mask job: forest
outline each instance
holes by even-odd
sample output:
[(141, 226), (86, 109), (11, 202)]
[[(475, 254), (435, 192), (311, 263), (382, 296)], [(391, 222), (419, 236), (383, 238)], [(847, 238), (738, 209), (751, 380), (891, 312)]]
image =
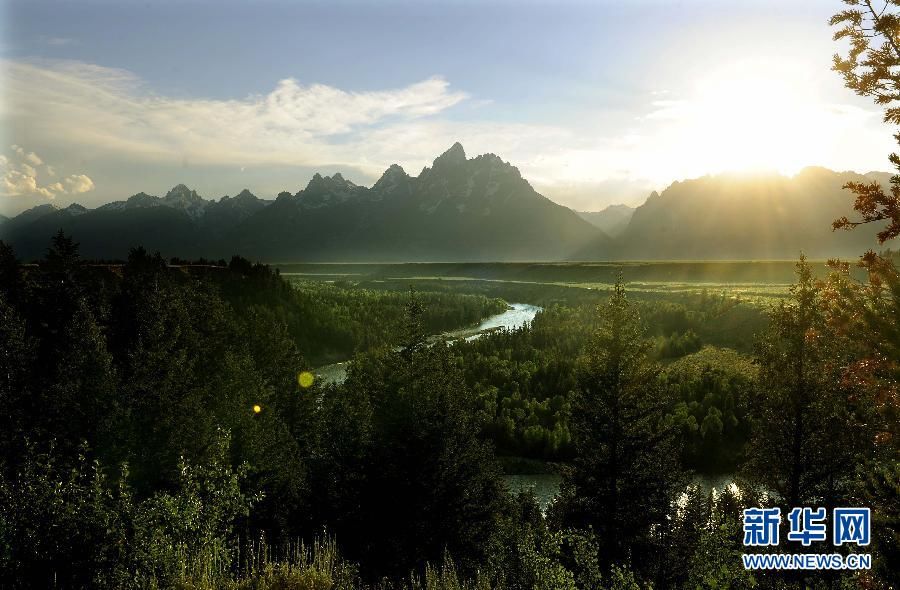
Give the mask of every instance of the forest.
[[(445, 343), (428, 335), (475, 322), (506, 307), (496, 295), (510, 285), (434, 285), (427, 281), (404, 292), (395, 284), (287, 280), (277, 270), (236, 257), (226, 264), (171, 264), (139, 247), (120, 265), (82, 260), (73, 239), (59, 232), (37, 264), (23, 264), (5, 244), (0, 250), (0, 348), (3, 358), (0, 493), (0, 566), (4, 587), (228, 588), (675, 588), (889, 587), (900, 566), (896, 379), (900, 277), (891, 263), (872, 266), (870, 283), (852, 281), (843, 267), (818, 280), (802, 258), (787, 297), (763, 306), (723, 293), (631, 296), (622, 280), (606, 289), (512, 287), (545, 307), (528, 326)], [(872, 508), (874, 569), (857, 573), (762, 574), (745, 570), (741, 563), (741, 509), (767, 505), (864, 505)], [(545, 513), (530, 493), (510, 494), (501, 474), (518, 460), (561, 474), (561, 489)], [(338, 385), (303, 379), (317, 361), (353, 355), (347, 379)], [(729, 474), (735, 484), (714, 491), (697, 483), (697, 474)]]

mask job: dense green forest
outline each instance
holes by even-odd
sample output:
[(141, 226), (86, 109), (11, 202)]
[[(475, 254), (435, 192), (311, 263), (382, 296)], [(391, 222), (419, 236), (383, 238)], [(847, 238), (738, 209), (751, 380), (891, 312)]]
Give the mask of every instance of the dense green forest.
[[(900, 567), (896, 317), (900, 308), (900, 277), (889, 263), (872, 270), (874, 282), (859, 285), (839, 269), (826, 280), (816, 280), (803, 259), (789, 297), (764, 308), (725, 294), (629, 294), (622, 282), (610, 289), (422, 281), (413, 292), (397, 283), (296, 281), (235, 256), (228, 264), (168, 264), (158, 256), (136, 248), (125, 263), (99, 265), (80, 259), (77, 244), (60, 232), (38, 265), (23, 265), (8, 246), (0, 246), (0, 348), (1, 359), (0, 572), (4, 587), (215, 588), (675, 588), (888, 587)], [(765, 574), (746, 572), (740, 562), (742, 507), (766, 505), (862, 505), (872, 507), (874, 570), (857, 574)], [(562, 489), (544, 515), (530, 494), (512, 495), (504, 487), (501, 467), (514, 457), (542, 461), (562, 475)], [(500, 295), (544, 305), (531, 325), (444, 344), (428, 336), (504, 310)], [(299, 379), (315, 361), (355, 353), (345, 382), (331, 385)], [(691, 482), (697, 473), (730, 473), (738, 485), (714, 491)]]
[[(595, 291), (580, 295), (575, 305), (553, 304), (536, 317), (526, 329), (497, 331), (472, 342), (457, 342), (451, 352), (459, 358), (469, 386), (476, 392), (488, 417), (487, 430), (499, 453), (549, 460), (572, 460), (574, 449), (568, 419), (571, 412), (570, 400), (577, 387), (576, 367), (591, 337), (605, 318), (595, 309), (609, 294)], [(743, 305), (729, 297), (703, 294), (666, 301), (641, 299), (634, 302), (649, 330), (646, 334), (649, 358), (667, 363), (683, 357), (683, 362), (671, 364), (664, 373), (668, 387), (680, 390), (680, 414), (686, 432), (691, 431), (690, 465), (708, 471), (733, 471), (747, 432), (745, 411), (754, 368), (745, 354), (751, 352), (754, 334), (766, 326), (766, 314), (758, 307)], [(705, 419), (707, 426), (699, 430)]]

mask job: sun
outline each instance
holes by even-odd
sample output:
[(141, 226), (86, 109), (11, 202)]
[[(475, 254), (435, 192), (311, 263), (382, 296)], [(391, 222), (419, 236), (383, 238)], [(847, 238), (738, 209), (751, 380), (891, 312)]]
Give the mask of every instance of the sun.
[(830, 150), (835, 114), (832, 107), (816, 96), (813, 85), (804, 72), (781, 64), (739, 62), (726, 65), (698, 78), (688, 96), (665, 103), (657, 116), (669, 155), (667, 164), (673, 177), (685, 177), (730, 171), (746, 172), (773, 171), (791, 175), (806, 166), (822, 163)]

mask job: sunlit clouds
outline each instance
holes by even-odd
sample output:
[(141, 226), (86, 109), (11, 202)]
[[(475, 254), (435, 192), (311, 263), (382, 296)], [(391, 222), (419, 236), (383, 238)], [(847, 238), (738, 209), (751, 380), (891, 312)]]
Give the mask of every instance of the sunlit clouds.
[(6, 154), (0, 153), (0, 197), (52, 200), (59, 195), (74, 195), (91, 191), (94, 187), (93, 181), (86, 174), (73, 174), (58, 180), (55, 169), (44, 162), (36, 152), (26, 151), (23, 147), (13, 144), (6, 150)]
[(339, 137), (379, 123), (407, 121), (439, 113), (467, 98), (464, 93), (451, 90), (447, 81), (434, 77), (392, 91), (350, 92), (319, 84), (304, 85), (293, 79), (284, 79), (268, 94), (231, 100), (177, 99), (155, 94), (129, 72), (76, 62), (6, 63), (8, 105), (5, 111), (29, 126), (30, 132), (48, 141), (84, 146), (90, 149), (150, 161), (187, 159), (193, 163), (228, 165), (268, 164), (307, 165), (324, 162), (355, 163), (340, 146), (347, 140)]

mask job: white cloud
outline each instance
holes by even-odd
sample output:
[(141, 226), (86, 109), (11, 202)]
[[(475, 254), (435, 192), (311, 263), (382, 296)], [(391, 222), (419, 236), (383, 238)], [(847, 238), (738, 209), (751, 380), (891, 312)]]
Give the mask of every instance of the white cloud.
[(448, 82), (436, 76), (398, 89), (367, 92), (350, 92), (320, 84), (304, 85), (293, 79), (281, 80), (271, 93), (238, 100), (173, 99), (148, 93), (131, 73), (78, 62), (30, 62), (6, 61), (7, 107), (0, 106), (0, 112), (28, 126), (30, 134), (57, 145), (66, 144), (144, 161), (245, 165), (256, 164), (315, 165), (325, 162), (346, 163), (345, 136), (369, 128), (433, 116), (468, 98), (465, 93), (450, 90)]
[[(68, 192), (71, 194), (77, 194), (87, 192), (94, 188), (94, 183), (89, 177), (83, 174), (78, 175), (71, 175), (65, 179), (65, 183), (68, 188)], [(61, 186), (61, 183), (56, 183), (52, 186)]]
[(7, 169), (0, 180), (0, 191), (6, 196), (40, 196), (52, 200), (55, 196), (54, 192), (44, 187), (38, 186), (36, 178), (18, 170), (12, 169)]
[[(43, 164), (43, 160), (34, 152), (28, 152), (23, 148), (15, 144), (9, 146), (14, 155), (22, 161), (21, 166), (39, 166)], [(4, 155), (1, 163), (5, 164), (7, 163), (7, 159)], [(33, 168), (31, 174), (34, 175)]]
[[(12, 153), (12, 158), (0, 154), (0, 196), (11, 197), (38, 197), (51, 200), (61, 194), (77, 194), (87, 192), (94, 188), (94, 183), (89, 177), (83, 174), (74, 174), (67, 177), (64, 184), (59, 182), (48, 184), (41, 184), (38, 178), (38, 171), (32, 164), (39, 166), (44, 164), (43, 160), (33, 152), (28, 152), (19, 146), (13, 145), (9, 147)], [(52, 171), (51, 166), (47, 165), (43, 169)]]

